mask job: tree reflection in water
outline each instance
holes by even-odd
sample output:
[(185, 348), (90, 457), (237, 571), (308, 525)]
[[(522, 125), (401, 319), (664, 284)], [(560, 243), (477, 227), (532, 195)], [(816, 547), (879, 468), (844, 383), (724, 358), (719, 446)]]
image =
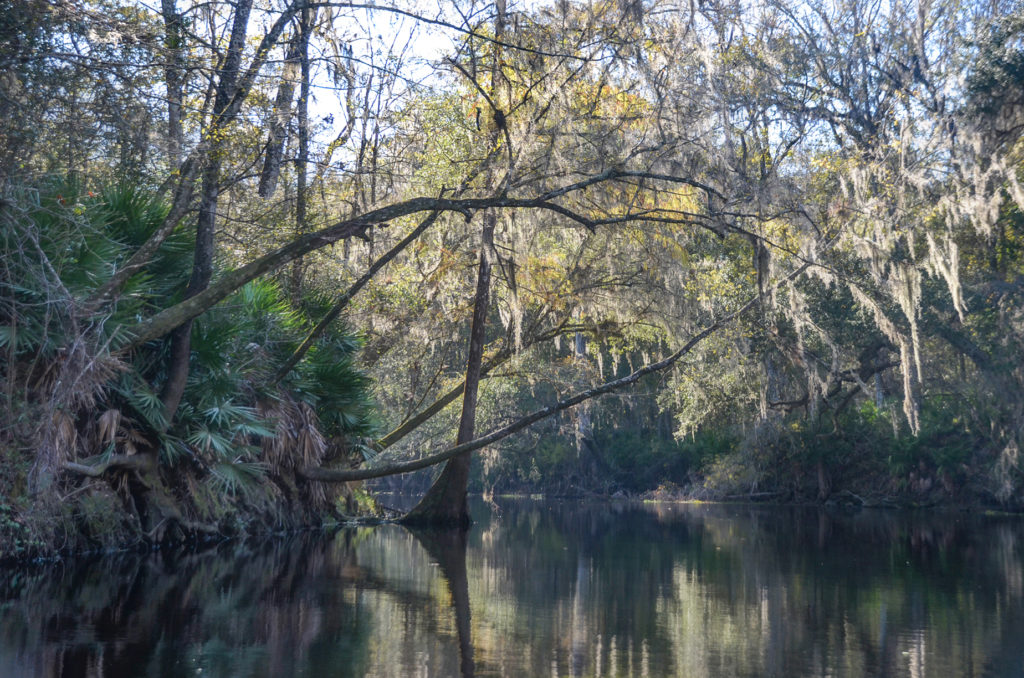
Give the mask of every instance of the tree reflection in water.
[(499, 519), (484, 514), (470, 532), (409, 532), (394, 524), (257, 544), (236, 544), (205, 552), (112, 557), (0, 572), (0, 676), (335, 676), (763, 676), (1019, 676), (1024, 661), (1024, 531), (1020, 519), (878, 513), (839, 515), (811, 510), (730, 506), (579, 504), (506, 501)]
[(460, 664), (460, 675), (464, 678), (473, 678), (475, 674), (471, 633), (471, 613), (466, 559), (467, 549), (467, 532), (461, 529), (434, 530), (417, 528), (409, 529), (431, 557), (436, 561), (449, 588), (457, 632)]

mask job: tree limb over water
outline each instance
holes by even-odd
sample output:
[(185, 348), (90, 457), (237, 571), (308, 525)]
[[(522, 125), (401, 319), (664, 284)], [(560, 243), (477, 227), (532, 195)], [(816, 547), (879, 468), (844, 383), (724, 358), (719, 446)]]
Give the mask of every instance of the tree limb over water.
[[(373, 210), (356, 217), (342, 220), (320, 231), (300, 236), (289, 243), (239, 268), (225, 273), (201, 292), (137, 324), (126, 331), (130, 339), (124, 348), (130, 349), (163, 336), (208, 310), (247, 283), (304, 255), (351, 237), (365, 237), (368, 230), (375, 226), (385, 226), (392, 220), (422, 212), (456, 212), (470, 218), (475, 212), (491, 208), (542, 209), (564, 216), (592, 230), (603, 224), (604, 220), (589, 218), (552, 200), (557, 197), (583, 190), (596, 184), (623, 178), (645, 178), (687, 185), (704, 191), (710, 196), (721, 195), (713, 188), (689, 178), (612, 168), (602, 173), (532, 198), (519, 198), (502, 195), (480, 198), (453, 199), (438, 197), (418, 197)], [(609, 223), (623, 223), (629, 215), (614, 217)], [(647, 213), (633, 216), (637, 220), (649, 218)], [(692, 219), (681, 219), (680, 223), (693, 223)]]
[[(597, 387), (582, 391), (570, 397), (526, 415), (502, 428), (469, 442), (454, 446), (443, 451), (420, 459), (374, 468), (344, 470), (310, 467), (300, 469), (299, 474), (307, 479), (323, 482), (343, 482), (363, 480), (411, 472), (441, 463), (460, 454), (481, 449), (547, 418), (593, 398), (627, 387), (647, 375), (665, 370), (672, 366), (703, 340), (760, 304), (760, 297), (753, 297), (734, 312), (709, 325), (693, 336), (678, 350), (663, 360), (641, 367), (625, 377), (609, 381)], [(803, 264), (775, 286), (777, 288), (799, 277), (810, 265)]]

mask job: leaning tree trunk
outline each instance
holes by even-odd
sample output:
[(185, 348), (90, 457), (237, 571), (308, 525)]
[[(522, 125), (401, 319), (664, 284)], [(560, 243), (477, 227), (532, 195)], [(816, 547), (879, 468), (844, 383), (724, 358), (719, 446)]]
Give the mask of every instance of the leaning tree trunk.
[[(485, 327), (490, 295), (493, 243), (497, 214), (493, 208), (484, 212), (478, 275), (466, 370), (464, 382), (463, 404), (456, 444), (470, 443), (474, 438), (477, 399), (485, 345)], [(468, 452), (457, 455), (449, 460), (441, 473), (418, 504), (402, 520), (408, 524), (426, 524), (469, 527), (470, 521), (467, 504), (468, 482), (472, 455)], [(491, 94), (489, 102), (494, 109), (494, 126), (486, 137), (488, 150), (495, 148), (501, 133), (505, 131), (505, 115), (495, 104), (500, 68), (500, 44), (495, 41), (491, 73)], [(496, 0), (495, 35), (497, 42), (503, 38), (506, 6), (505, 0)], [(495, 173), (492, 166), (487, 168), (486, 186), (493, 186)]]
[[(214, 253), (214, 237), (220, 185), (220, 172), (222, 164), (221, 144), (216, 141), (226, 122), (226, 115), (236, 92), (252, 0), (241, 0), (236, 6), (227, 55), (220, 67), (213, 112), (206, 135), (214, 140), (203, 176), (202, 195), (199, 208), (192, 274), (186, 292), (186, 298), (194, 297), (208, 288), (212, 277)], [(167, 424), (171, 422), (180, 403), (188, 378), (190, 364), (192, 320), (189, 320), (176, 328), (171, 338), (170, 359), (167, 378), (161, 394)]]
[[(491, 256), (496, 218), (494, 210), (485, 211), (476, 291), (469, 344), (462, 410), (456, 444), (468, 443), (474, 439), (478, 390), (481, 377), (485, 340), (486, 317), (488, 312), (492, 269)], [(465, 452), (450, 459), (440, 475), (422, 499), (401, 521), (410, 524), (423, 525), (427, 524), (466, 527), (470, 524), (467, 502), (468, 483), (472, 453)]]

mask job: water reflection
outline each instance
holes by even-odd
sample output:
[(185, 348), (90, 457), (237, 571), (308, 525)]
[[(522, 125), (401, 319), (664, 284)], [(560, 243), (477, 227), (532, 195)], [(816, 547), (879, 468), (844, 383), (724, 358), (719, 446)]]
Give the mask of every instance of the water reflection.
[(467, 547), (467, 533), (461, 530), (427, 530), (414, 528), (410, 530), (433, 560), (438, 564), (443, 577), (447, 582), (451, 597), (451, 606), (454, 616), (459, 649), (460, 675), (464, 678), (473, 678), (475, 674), (473, 655), (470, 600), (466, 561)]
[(397, 526), (366, 528), (201, 553), (100, 559), (87, 563), (0, 573), (0, 676), (709, 676), (1020, 676), (1024, 670), (1024, 528), (1018, 519), (942, 515), (916, 516), (873, 513), (835, 515), (812, 510), (718, 506), (500, 502), (500, 516), (479, 507), (480, 522), (468, 533), (409, 532)]

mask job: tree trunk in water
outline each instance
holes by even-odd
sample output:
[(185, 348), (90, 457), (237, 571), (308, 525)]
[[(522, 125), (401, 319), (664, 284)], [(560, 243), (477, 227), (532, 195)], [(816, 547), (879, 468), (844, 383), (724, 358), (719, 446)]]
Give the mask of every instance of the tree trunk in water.
[[(484, 212), (478, 275), (464, 384), (463, 405), (457, 437), (456, 445), (473, 442), (475, 434), (475, 419), (485, 343), (486, 316), (488, 311), (491, 281), (492, 257), (497, 214), (493, 208)], [(467, 528), (471, 522), (467, 505), (468, 482), (472, 456), (469, 451), (452, 457), (419, 503), (403, 519), (404, 523), (416, 525), (435, 525)], [(500, 71), (500, 47), (495, 43), (493, 53), (490, 102), (497, 101), (496, 85)], [(495, 37), (499, 41), (503, 38), (506, 6), (505, 0), (496, 0)], [(504, 120), (504, 114), (495, 108), (495, 125), (488, 135), (488, 149), (494, 148), (505, 124), (497, 125), (498, 119)], [(485, 185), (492, 186), (494, 182), (494, 167), (488, 167)]]
[[(574, 430), (577, 455), (576, 469), (564, 479), (571, 486), (564, 489), (572, 492), (571, 484), (578, 483), (577, 490), (596, 486), (608, 477), (603, 471), (604, 465), (593, 437), (593, 426), (590, 403), (586, 402), (574, 409)], [(575, 390), (582, 390), (590, 387), (587, 369), (586, 335), (578, 330), (573, 337), (573, 347), (574, 361), (577, 371), (575, 382)]]
[[(589, 403), (584, 403), (576, 410), (576, 418), (575, 435), (577, 451), (577, 458), (589, 462), (593, 461), (590, 457), (593, 451), (593, 434)], [(579, 370), (578, 386), (585, 387), (583, 376), (587, 360), (586, 355), (586, 335), (582, 332), (577, 331), (574, 336), (574, 359)]]
[[(469, 345), (462, 412), (456, 441), (457, 445), (474, 440), (477, 400), (485, 342), (485, 330), (489, 301), (492, 262), (493, 235), (496, 222), (496, 213), (489, 209), (484, 216), (480, 257)], [(466, 528), (470, 523), (467, 502), (468, 481), (472, 454), (467, 452), (458, 455), (449, 460), (440, 475), (422, 499), (401, 521), (407, 524), (420, 525), (442, 525)]]
[(831, 484), (823, 460), (819, 459), (816, 464), (816, 468), (818, 488), (818, 500), (823, 502), (828, 498), (831, 492)]

